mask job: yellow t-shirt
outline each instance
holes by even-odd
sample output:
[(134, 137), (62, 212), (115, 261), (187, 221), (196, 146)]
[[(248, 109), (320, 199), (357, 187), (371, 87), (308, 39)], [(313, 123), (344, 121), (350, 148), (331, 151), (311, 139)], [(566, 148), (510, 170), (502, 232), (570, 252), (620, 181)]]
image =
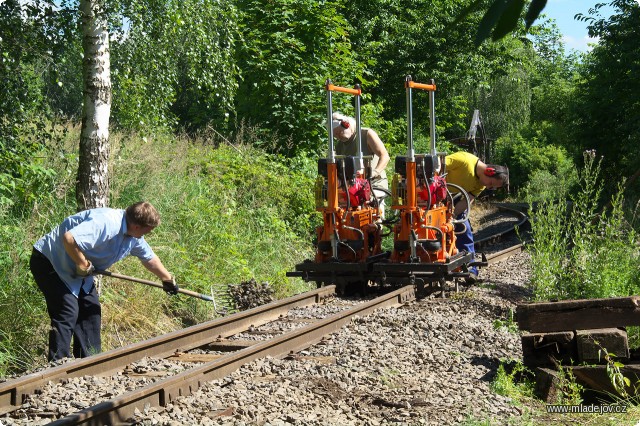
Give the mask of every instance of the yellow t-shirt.
[[(485, 188), (481, 183), (475, 171), (479, 158), (474, 155), (464, 151), (460, 151), (445, 157), (446, 171), (446, 181), (459, 186), (475, 197), (479, 195)], [(453, 194), (460, 192), (451, 186), (450, 190)]]

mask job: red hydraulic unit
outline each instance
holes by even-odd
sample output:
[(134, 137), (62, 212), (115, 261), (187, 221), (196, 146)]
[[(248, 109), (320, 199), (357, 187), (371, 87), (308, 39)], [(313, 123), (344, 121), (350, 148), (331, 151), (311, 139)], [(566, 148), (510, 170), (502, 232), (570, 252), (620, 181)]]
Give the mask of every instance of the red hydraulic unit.
[[(456, 237), (454, 231), (453, 200), (447, 188), (444, 153), (436, 153), (435, 112), (435, 96), (436, 86), (433, 80), (428, 84), (413, 82), (410, 75), (405, 80), (407, 111), (407, 156), (397, 156), (395, 160), (395, 173), (392, 180), (392, 208), (399, 211), (399, 220), (393, 228), (393, 250), (389, 259), (375, 265), (374, 270), (380, 274), (378, 278), (381, 282), (401, 285), (440, 282), (443, 287), (446, 280), (464, 276), (460, 271), (464, 265), (474, 260), (473, 255), (465, 252), (459, 254), (455, 244)], [(426, 90), (429, 94), (430, 130), (430, 152), (426, 154), (415, 154), (413, 139), (413, 90)]]
[[(350, 286), (366, 286), (369, 280), (369, 274), (375, 261), (389, 256), (388, 252), (382, 254), (381, 247), (382, 232), (379, 224), (380, 212), (369, 180), (371, 169), (370, 164), (371, 156), (363, 157), (361, 135), (360, 108), (361, 90), (358, 84), (353, 88), (335, 86), (327, 79), (325, 86), (327, 97), (327, 128), (329, 139), (327, 156), (318, 160), (318, 175), (315, 186), (316, 209), (322, 214), (323, 224), (316, 229), (316, 253), (314, 259), (296, 265), (296, 272), (288, 272), (286, 276), (300, 276), (306, 281), (315, 281), (318, 287), (327, 284), (336, 284), (340, 293)], [(344, 93), (354, 96), (355, 104), (355, 135), (357, 139), (358, 153), (354, 156), (340, 156), (335, 154), (333, 130), (333, 112), (332, 99), (333, 93)]]

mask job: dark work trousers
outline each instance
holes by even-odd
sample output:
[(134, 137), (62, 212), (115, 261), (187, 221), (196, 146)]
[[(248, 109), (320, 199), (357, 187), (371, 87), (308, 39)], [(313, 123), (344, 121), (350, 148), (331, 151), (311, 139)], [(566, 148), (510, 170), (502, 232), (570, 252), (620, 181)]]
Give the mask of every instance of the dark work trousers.
[[(470, 253), (475, 253), (475, 248), (472, 228), (470, 223), (468, 219), (463, 222), (455, 224), (454, 229), (456, 233), (456, 248), (460, 251), (466, 251)], [(478, 268), (474, 266), (469, 268), (469, 271), (478, 276)], [(458, 215), (458, 219), (462, 218), (464, 214)]]
[(44, 295), (51, 322), (51, 328), (49, 332), (49, 345), (48, 360), (58, 360), (70, 356), (71, 339), (73, 335), (73, 357), (82, 358), (101, 352), (100, 326), (101, 320), (101, 308), (98, 295), (94, 285), (88, 293), (81, 289), (78, 297), (74, 296), (57, 274), (48, 259), (38, 251), (34, 249), (30, 259), (30, 269), (38, 286)]

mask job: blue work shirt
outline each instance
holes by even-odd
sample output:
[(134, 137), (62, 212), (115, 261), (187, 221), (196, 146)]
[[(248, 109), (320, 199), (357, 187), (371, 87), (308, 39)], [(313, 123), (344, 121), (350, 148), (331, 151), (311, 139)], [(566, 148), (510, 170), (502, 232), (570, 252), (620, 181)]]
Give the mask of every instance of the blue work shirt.
[(118, 261), (129, 255), (134, 255), (144, 262), (149, 261), (154, 258), (155, 254), (143, 237), (137, 238), (127, 234), (127, 226), (124, 210), (107, 208), (100, 208), (83, 211), (68, 217), (57, 227), (34, 244), (34, 248), (43, 254), (50, 261), (58, 275), (77, 298), (82, 287), (88, 293), (93, 285), (93, 276), (84, 277), (76, 275), (76, 265), (64, 248), (62, 236), (69, 230), (80, 249), (88, 260), (95, 266), (96, 270), (105, 270)]

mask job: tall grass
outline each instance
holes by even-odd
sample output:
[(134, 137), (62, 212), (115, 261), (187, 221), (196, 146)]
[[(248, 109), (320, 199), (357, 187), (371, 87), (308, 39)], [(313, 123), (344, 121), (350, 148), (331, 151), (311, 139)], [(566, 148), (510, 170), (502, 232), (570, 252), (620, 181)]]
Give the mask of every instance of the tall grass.
[(535, 297), (539, 300), (591, 298), (602, 298), (640, 294), (640, 252), (636, 232), (625, 219), (623, 208), (624, 200), (622, 182), (610, 199), (610, 209), (599, 209), (604, 184), (600, 178), (600, 162), (593, 152), (586, 152), (584, 168), (579, 175), (579, 191), (567, 199), (542, 202), (536, 210), (531, 213), (533, 233), (532, 258), (532, 281), (535, 291)]
[[(278, 297), (283, 297), (308, 289), (308, 284), (284, 276), (295, 264), (312, 255), (311, 233), (316, 220), (312, 195), (315, 162), (297, 160), (294, 167), (286, 160), (265, 154), (237, 141), (233, 144), (205, 135), (194, 139), (156, 134), (112, 134), (110, 169), (111, 182), (110, 207), (124, 208), (136, 201), (147, 200), (156, 206), (162, 217), (161, 225), (145, 237), (164, 264), (175, 276), (180, 286), (205, 294), (215, 294), (217, 311), (222, 309), (227, 286), (254, 278), (259, 282), (269, 282)], [(45, 160), (56, 176), (47, 194), (42, 194), (29, 213), (16, 217), (0, 209), (0, 376), (44, 363), (48, 322), (44, 300), (29, 272), (28, 261), (33, 243), (75, 210), (74, 183), (77, 160), (78, 128), (73, 128), (63, 143), (50, 146)], [(131, 282), (102, 277), (100, 286), (103, 309), (103, 351), (218, 316), (213, 303), (181, 295), (168, 298), (162, 290)], [(144, 279), (156, 280), (135, 258), (128, 258), (112, 267), (111, 271)]]

